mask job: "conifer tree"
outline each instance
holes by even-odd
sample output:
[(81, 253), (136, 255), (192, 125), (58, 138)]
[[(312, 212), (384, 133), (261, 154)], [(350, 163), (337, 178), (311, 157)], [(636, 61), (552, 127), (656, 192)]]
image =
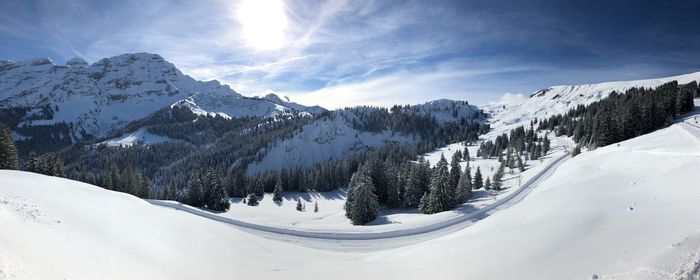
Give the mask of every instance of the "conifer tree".
[(374, 193), (375, 189), (366, 166), (362, 166), (359, 170), (352, 175), (350, 183), (348, 187), (351, 191), (352, 197), (348, 197), (345, 204), (346, 216), (351, 220), (354, 225), (363, 225), (375, 219), (379, 212), (379, 205), (377, 196)]
[(424, 213), (428, 213), (433, 210), (430, 209), (432, 209), (430, 205), (430, 196), (428, 192), (426, 192), (421, 196), (420, 201), (418, 207), (421, 212)]
[(474, 176), (474, 177), (473, 189), (477, 189), (476, 190), (483, 188), (484, 186), (482, 175), (479, 167), (478, 166)]
[(521, 172), (525, 171), (525, 167), (521, 157), (520, 156), (516, 156), (517, 158), (517, 166), (519, 171)]
[(471, 178), (469, 173), (469, 169), (465, 169), (465, 171), (460, 178), (458, 185), (456, 189), (455, 200), (455, 204), (462, 204), (468, 201), (471, 194)]
[(301, 212), (302, 210), (303, 212), (303, 205), (301, 201), (301, 198), (299, 198), (297, 199), (296, 210)]
[(573, 157), (574, 157), (581, 153), (581, 147), (580, 145), (576, 145), (571, 154), (572, 156)]
[(453, 156), (451, 160), (449, 174), (449, 180), (450, 188), (448, 191), (449, 196), (454, 198), (455, 191), (457, 187), (462, 171), (461, 170), (460, 161), (462, 157), (461, 152), (457, 151)]
[(402, 194), (401, 187), (399, 183), (399, 172), (397, 166), (391, 162), (387, 162), (385, 165), (385, 175), (384, 182), (386, 185), (386, 204), (390, 207), (397, 207), (401, 205), (402, 201)]
[[(223, 179), (220, 172), (216, 169), (214, 169), (209, 172), (208, 177), (208, 183), (209, 193), (207, 201), (207, 208), (217, 211), (223, 211), (228, 210), (230, 206), (229, 197), (226, 187), (223, 184)], [(248, 201), (250, 202), (250, 198)]]
[(489, 177), (486, 177), (486, 180), (484, 184), (484, 188), (487, 190), (491, 190), (492, 188), (491, 182)]
[(469, 162), (470, 160), (470, 156), (469, 152), (468, 147), (465, 147), (463, 152), (462, 154), (465, 161)]
[(16, 147), (10, 131), (4, 124), (0, 124), (0, 169), (12, 169), (14, 170), (19, 169), (19, 161), (17, 149)]
[(505, 171), (504, 172), (505, 166), (502, 164), (501, 164), (498, 169), (496, 173), (493, 176), (492, 187), (493, 189), (498, 191), (501, 190), (502, 183), (501, 181), (504, 175)]
[(251, 193), (247, 195), (247, 205), (250, 206), (256, 206), (259, 204), (257, 195), (253, 193)]
[(422, 211), (426, 214), (432, 214), (448, 210), (453, 207), (453, 198), (450, 192), (451, 187), (448, 168), (448, 164), (443, 155), (435, 168), (431, 177), (430, 190), (427, 207), (423, 207)]
[(198, 170), (194, 170), (191, 175), (188, 182), (187, 189), (187, 203), (192, 206), (196, 207), (200, 207), (204, 206), (204, 192), (202, 179), (200, 174)]
[(420, 181), (418, 167), (406, 165), (405, 169), (408, 169), (404, 172), (408, 174), (408, 175), (404, 183), (405, 185), (405, 189), (403, 199), (403, 205), (406, 207), (418, 207), (420, 203), (420, 200), (425, 192), (421, 187), (419, 181)]
[(276, 183), (273, 192), (273, 202), (274, 202), (279, 205), (281, 205), (283, 201), (283, 194), (284, 192), (281, 180), (279, 177)]

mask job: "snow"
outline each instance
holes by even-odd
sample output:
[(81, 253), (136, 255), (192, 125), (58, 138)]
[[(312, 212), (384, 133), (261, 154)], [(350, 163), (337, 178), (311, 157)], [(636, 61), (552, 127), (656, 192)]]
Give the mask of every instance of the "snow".
[(136, 131), (112, 139), (106, 140), (99, 144), (105, 144), (108, 146), (125, 146), (123, 147), (131, 146), (137, 143), (150, 144), (163, 143), (161, 142), (171, 141), (172, 139), (166, 136), (159, 135), (153, 134), (147, 131), (147, 128), (141, 128)]
[(0, 107), (12, 107), (27, 106), (33, 108), (45, 106), (53, 110), (53, 118), (41, 121), (44, 125), (64, 122), (76, 124), (73, 134), (76, 138), (81, 138), (81, 130), (98, 137), (106, 136), (109, 132), (123, 127), (128, 123), (145, 117), (176, 102), (187, 99), (204, 113), (220, 114), (232, 117), (253, 116), (270, 116), (297, 113), (294, 110), (266, 100), (244, 97), (227, 86), (215, 81), (202, 82), (183, 74), (175, 66), (156, 54), (136, 53), (116, 56), (99, 60), (91, 65), (79, 58), (71, 59), (66, 66), (57, 66), (47, 58), (36, 59), (17, 62), (3, 61), (0, 65)]
[[(700, 141), (693, 126), (677, 124), (668, 128), (614, 145), (587, 152), (565, 162), (523, 200), (464, 229), (425, 241), (395, 248), (361, 252), (328, 251), (309, 248), (305, 244), (322, 241), (299, 240), (292, 237), (257, 234), (183, 212), (155, 206), (129, 195), (109, 191), (81, 183), (24, 172), (0, 171), (0, 269), (4, 277), (10, 279), (149, 279), (189, 279), (232, 275), (262, 279), (299, 279), (322, 278), (332, 275), (337, 279), (348, 279), (386, 277), (408, 279), (588, 279), (595, 275), (602, 279), (681, 279), (697, 272), (700, 255), (700, 231), (695, 210), (700, 199), (697, 167), (700, 162)], [(377, 240), (389, 246), (394, 239)], [(319, 203), (320, 211), (329, 207)]]
[(404, 144), (417, 142), (421, 137), (392, 132), (388, 130), (378, 133), (359, 131), (351, 127), (348, 118), (355, 116), (347, 111), (342, 111), (332, 118), (322, 118), (304, 126), (290, 138), (279, 141), (260, 151), (265, 156), (259, 161), (253, 162), (248, 166), (247, 174), (251, 175), (263, 172), (297, 166), (305, 168), (311, 167), (318, 163), (333, 160), (339, 160), (349, 155), (384, 146), (390, 143)]
[[(324, 117), (313, 122), (296, 131), (292, 137), (273, 143), (259, 152), (263, 158), (248, 165), (247, 174), (251, 175), (263, 172), (293, 167), (308, 168), (322, 162), (342, 159), (349, 155), (372, 149), (380, 148), (391, 143), (406, 144), (416, 143), (421, 140), (419, 136), (387, 130), (377, 133), (356, 130), (352, 126), (352, 121), (358, 117), (350, 110), (340, 110), (331, 112), (330, 117)], [(483, 122), (483, 115), (475, 118), (478, 108), (465, 102), (441, 99), (403, 109), (406, 113), (415, 114), (428, 114), (436, 119), (437, 123), (456, 122), (463, 118), (468, 121)], [(356, 109), (369, 111), (380, 109), (371, 107)], [(278, 96), (271, 97), (269, 94), (266, 98), (280, 100)]]
[(508, 130), (527, 123), (535, 118), (542, 119), (553, 115), (566, 113), (569, 109), (574, 108), (579, 105), (586, 105), (604, 98), (614, 91), (622, 93), (631, 88), (636, 87), (654, 88), (668, 82), (677, 81), (680, 85), (694, 81), (700, 82), (700, 72), (662, 78), (642, 80), (608, 82), (596, 84), (570, 85), (568, 86), (555, 86), (535, 92), (526, 100), (518, 104), (491, 104), (480, 107), (485, 111), (493, 115), (493, 120), (492, 127), (499, 127), (491, 132), (500, 134)]

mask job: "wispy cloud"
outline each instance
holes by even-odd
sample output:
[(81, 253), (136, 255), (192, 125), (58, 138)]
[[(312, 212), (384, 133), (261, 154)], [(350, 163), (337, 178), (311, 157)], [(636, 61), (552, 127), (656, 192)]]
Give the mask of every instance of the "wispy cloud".
[(582, 4), (550, 0), (536, 0), (529, 2), (510, 0), (497, 4), (487, 1), (453, 1), (335, 0), (313, 1), (283, 0), (287, 21), (282, 48), (274, 50), (256, 50), (244, 41), (242, 26), (237, 14), (241, 1), (209, 0), (194, 2), (158, 0), (149, 1), (125, 0), (116, 1), (50, 0), (24, 1), (0, 1), (0, 57), (19, 58), (50, 56), (59, 63), (78, 55), (90, 61), (127, 52), (147, 51), (160, 54), (187, 74), (202, 80), (218, 79), (244, 94), (258, 95), (271, 90), (290, 94), (304, 102), (333, 107), (361, 104), (388, 105), (396, 103), (413, 103), (439, 98), (466, 99), (473, 103), (496, 101), (506, 92), (530, 92), (553, 84), (592, 82), (603, 80), (637, 78), (686, 72), (700, 69), (700, 38), (691, 26), (697, 26), (699, 19), (687, 11), (698, 11), (692, 2), (680, 1), (669, 4), (624, 5), (601, 0)]

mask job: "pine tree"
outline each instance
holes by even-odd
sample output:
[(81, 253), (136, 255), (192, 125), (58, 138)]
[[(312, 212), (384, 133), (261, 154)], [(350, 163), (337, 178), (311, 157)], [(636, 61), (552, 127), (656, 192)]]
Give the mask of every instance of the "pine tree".
[[(224, 211), (228, 210), (230, 206), (229, 197), (226, 188), (223, 184), (223, 180), (221, 174), (218, 170), (214, 169), (208, 174), (209, 193), (207, 201), (207, 208), (217, 211)], [(248, 201), (250, 202), (250, 198)]]
[(39, 164), (39, 159), (37, 155), (34, 151), (31, 151), (28, 156), (27, 171), (38, 173), (37, 171)]
[(250, 206), (256, 206), (259, 204), (257, 195), (253, 193), (251, 193), (247, 195), (247, 205)]
[(573, 157), (574, 157), (581, 153), (581, 147), (580, 145), (576, 145), (571, 154), (572, 156)]
[(346, 216), (351, 220), (354, 225), (363, 225), (375, 219), (379, 212), (379, 205), (377, 196), (374, 193), (375, 189), (366, 166), (364, 166), (352, 175), (348, 188), (352, 190), (352, 197), (349, 197), (345, 204)]
[(545, 136), (543, 141), (542, 154), (545, 155), (550, 150), (550, 146), (551, 144), (549, 139), (548, 136)]
[(486, 180), (484, 184), (484, 188), (487, 190), (491, 190), (492, 188), (491, 182), (489, 177), (486, 177)]
[(455, 200), (455, 204), (461, 204), (466, 203), (471, 195), (471, 178), (469, 173), (469, 169), (465, 169), (465, 171), (460, 178), (456, 189)]
[(463, 156), (464, 160), (468, 162), (470, 161), (470, 156), (469, 152), (468, 147), (465, 147), (464, 149)]
[(279, 177), (278, 179), (273, 192), (273, 202), (277, 203), (275, 204), (281, 205), (283, 201), (283, 194), (284, 192), (281, 180)]
[(453, 156), (450, 164), (449, 177), (449, 181), (450, 187), (447, 194), (451, 197), (454, 197), (459, 180), (462, 172), (461, 170), (460, 161), (462, 157), (461, 152), (457, 151)]
[(406, 179), (404, 183), (405, 190), (403, 200), (403, 205), (406, 207), (418, 207), (420, 203), (420, 200), (423, 195), (425, 191), (421, 187), (419, 181), (420, 181), (417, 167), (413, 167), (410, 165), (406, 165), (404, 172), (408, 174)]
[(430, 196), (428, 192), (426, 192), (421, 196), (418, 208), (423, 213), (428, 213), (433, 210), (430, 209), (432, 209), (430, 205)]
[(424, 207), (425, 211), (422, 213), (429, 214), (436, 213), (452, 209), (453, 205), (453, 197), (451, 194), (450, 178), (449, 176), (448, 165), (446, 160), (443, 155), (435, 168), (431, 177), (430, 190), (428, 201), (428, 207)]
[(205, 205), (204, 196), (204, 191), (202, 179), (198, 170), (194, 170), (191, 175), (188, 182), (187, 189), (187, 204), (196, 207), (201, 207)]
[(474, 178), (473, 189), (477, 189), (476, 190), (480, 189), (484, 187), (482, 175), (479, 167), (478, 166), (474, 176)]
[(16, 147), (10, 131), (4, 124), (0, 124), (0, 169), (10, 169), (15, 170), (19, 169), (19, 161), (17, 149)]
[(300, 198), (297, 199), (296, 210), (301, 212), (302, 210), (303, 212), (303, 205)]
[(496, 173), (493, 176), (492, 186), (494, 190), (498, 191), (501, 190), (502, 183), (501, 181), (504, 175), (505, 175), (505, 170), (504, 172), (505, 166), (502, 164), (501, 164), (498, 169)]
[(517, 166), (519, 171), (521, 172), (525, 171), (525, 167), (521, 157), (519, 156), (517, 156)]
[(387, 191), (386, 204), (390, 207), (399, 207), (402, 202), (402, 196), (401, 187), (399, 183), (399, 173), (398, 169), (396, 165), (389, 161), (385, 165), (385, 175), (384, 182), (386, 185), (386, 193)]

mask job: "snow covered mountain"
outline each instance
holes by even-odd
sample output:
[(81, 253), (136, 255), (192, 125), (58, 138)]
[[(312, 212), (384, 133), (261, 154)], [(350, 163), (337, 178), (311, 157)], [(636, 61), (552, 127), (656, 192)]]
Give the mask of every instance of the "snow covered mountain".
[[(373, 114), (389, 113), (383, 109), (372, 107), (362, 107), (353, 109), (332, 111), (329, 116), (315, 121), (301, 128), (291, 137), (275, 143), (260, 151), (261, 159), (249, 165), (247, 171), (248, 175), (297, 166), (307, 168), (322, 162), (341, 159), (349, 155), (385, 146), (393, 143), (398, 144), (418, 143), (422, 137), (415, 133), (410, 133), (394, 130), (388, 127), (379, 131), (371, 131), (360, 128), (357, 124), (368, 121), (362, 117)], [(465, 121), (485, 122), (485, 117), (478, 108), (463, 101), (457, 101), (441, 99), (414, 106), (398, 107), (401, 112), (407, 115), (422, 116), (435, 120), (436, 124)]]
[[(554, 86), (534, 92), (528, 99), (518, 104), (510, 105), (491, 104), (481, 107), (492, 115), (493, 126), (500, 127), (504, 129), (511, 128), (515, 125), (520, 125), (525, 124), (536, 118), (541, 119), (554, 115), (566, 113), (569, 109), (577, 107), (579, 105), (586, 105), (605, 98), (612, 92), (624, 93), (628, 89), (636, 87), (653, 88), (669, 82), (676, 81), (680, 84), (685, 84), (695, 81), (700, 82), (700, 72), (662, 78), (639, 80), (607, 82), (595, 84), (569, 85)], [(504, 110), (502, 106), (506, 107)]]
[[(696, 167), (700, 153), (700, 130), (691, 123), (675, 125), (647, 135), (580, 155), (564, 163), (524, 200), (466, 228), (426, 240), (409, 237), (351, 242), (306, 239), (285, 235), (265, 234), (193, 215), (186, 212), (155, 206), (133, 196), (70, 180), (17, 171), (0, 171), (0, 259), (0, 278), (11, 279), (185, 279), (231, 275), (261, 279), (318, 279), (333, 274), (336, 279), (374, 278), (386, 275), (402, 279), (430, 279), (438, 271), (441, 279), (697, 279), (700, 260), (700, 231), (697, 226), (696, 206), (700, 198), (700, 192), (694, 183), (698, 178)], [(289, 217), (315, 214), (289, 210)], [(436, 215), (426, 215), (423, 223), (432, 223)], [(211, 250), (224, 246), (235, 250)], [(375, 229), (371, 226), (364, 226), (369, 232)]]
[(319, 106), (307, 106), (296, 103), (291, 101), (288, 96), (281, 97), (274, 93), (269, 93), (260, 99), (263, 99), (285, 107), (295, 110), (299, 112), (306, 112), (314, 115), (322, 113), (328, 110)]
[(61, 123), (73, 123), (73, 137), (80, 138), (82, 132), (95, 136), (102, 136), (131, 122), (142, 118), (158, 110), (176, 103), (180, 103), (190, 106), (194, 112), (201, 114), (214, 114), (226, 117), (255, 116), (268, 116), (298, 113), (303, 106), (293, 103), (294, 109), (265, 99), (244, 97), (227, 86), (215, 81), (198, 81), (180, 72), (175, 66), (156, 54), (142, 53), (135, 53), (106, 58), (90, 65), (80, 58), (73, 58), (64, 65), (57, 65), (47, 58), (13, 62), (5, 60), (0, 61), (0, 108), (23, 107), (31, 109), (19, 125), (47, 125)]

